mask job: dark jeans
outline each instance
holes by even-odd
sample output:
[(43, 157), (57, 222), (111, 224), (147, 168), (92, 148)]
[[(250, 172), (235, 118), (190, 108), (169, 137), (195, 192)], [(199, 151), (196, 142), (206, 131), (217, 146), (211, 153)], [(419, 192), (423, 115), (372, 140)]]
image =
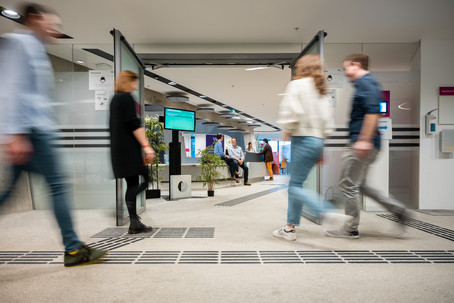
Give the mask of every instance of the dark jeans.
[(5, 192), (0, 193), (0, 205), (9, 197), (15, 186), (20, 176), (21, 172), (25, 171), (32, 172), (42, 175), (45, 179), (50, 189), (54, 213), (61, 231), (66, 252), (71, 252), (77, 250), (81, 244), (74, 230), (70, 210), (70, 194), (69, 185), (64, 174), (54, 147), (51, 145), (52, 137), (48, 134), (37, 132), (33, 132), (30, 136), (31, 143), (33, 147), (33, 155), (31, 161), (23, 165), (12, 165), (13, 176), (10, 183)]
[(236, 167), (240, 166), (243, 170), (243, 172), (244, 182), (248, 182), (248, 167), (244, 161), (243, 160), (243, 164), (240, 165), (238, 161), (237, 160), (233, 160), (234, 163), (236, 163)]
[(231, 158), (221, 157), (221, 159), (225, 161), (229, 168), (230, 174), (231, 177), (235, 177), (234, 171), (238, 172), (238, 162), (235, 160)]

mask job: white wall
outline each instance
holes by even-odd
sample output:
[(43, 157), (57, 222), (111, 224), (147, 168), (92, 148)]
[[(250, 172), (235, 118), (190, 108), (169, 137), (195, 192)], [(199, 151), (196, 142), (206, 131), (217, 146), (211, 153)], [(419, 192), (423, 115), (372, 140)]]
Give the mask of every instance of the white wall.
[[(448, 156), (439, 152), (439, 132), (443, 129), (454, 129), (454, 125), (437, 125), (437, 134), (433, 135), (426, 135), (424, 117), (426, 113), (433, 109), (438, 108), (439, 86), (454, 86), (454, 79), (453, 75), (454, 69), (454, 40), (447, 40), (445, 41), (421, 41), (421, 59), (420, 116), (420, 185), (419, 187), (420, 209), (454, 209), (454, 160), (451, 154)], [(438, 116), (437, 112), (433, 113)]]

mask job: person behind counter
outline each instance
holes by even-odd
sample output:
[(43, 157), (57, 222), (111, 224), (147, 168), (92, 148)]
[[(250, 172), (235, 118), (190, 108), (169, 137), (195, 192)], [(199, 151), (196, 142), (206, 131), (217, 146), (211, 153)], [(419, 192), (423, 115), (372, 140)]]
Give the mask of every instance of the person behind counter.
[(252, 145), (252, 142), (249, 142), (248, 145), (247, 150), (248, 152), (252, 152), (255, 153), (256, 152)]

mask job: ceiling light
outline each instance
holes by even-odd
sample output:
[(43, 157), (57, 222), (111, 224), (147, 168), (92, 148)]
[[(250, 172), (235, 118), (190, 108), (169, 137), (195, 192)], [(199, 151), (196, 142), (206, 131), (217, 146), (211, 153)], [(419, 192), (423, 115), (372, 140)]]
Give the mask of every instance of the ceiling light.
[(258, 70), (267, 69), (270, 67), (268, 66), (262, 66), (260, 67), (255, 67), (244, 69), (247, 71), (251, 71)]
[(173, 81), (169, 82), (168, 84), (173, 86), (177, 85), (177, 83)]
[(202, 95), (198, 96), (203, 99), (207, 97), (208, 96)]
[(285, 93), (281, 93), (277, 94), (277, 96), (284, 96), (288, 94)]
[(226, 126), (222, 125), (217, 127), (219, 129), (228, 130), (232, 130), (237, 129), (233, 126)]
[(199, 108), (198, 107), (197, 112), (215, 112), (215, 109), (210, 107), (201, 107), (203, 108)]
[(236, 128), (231, 130), (229, 131), (231, 132), (245, 132), (245, 130)]
[(6, 9), (1, 12), (3, 16), (4, 16), (11, 19), (19, 19), (20, 17), (20, 15), (16, 12), (12, 10)]
[(178, 96), (174, 95), (176, 96), (166, 96), (166, 99), (173, 102), (185, 102), (189, 101), (189, 97), (187, 96), (182, 96), (184, 95)]
[(202, 125), (222, 125), (222, 123), (218, 122), (203, 122)]

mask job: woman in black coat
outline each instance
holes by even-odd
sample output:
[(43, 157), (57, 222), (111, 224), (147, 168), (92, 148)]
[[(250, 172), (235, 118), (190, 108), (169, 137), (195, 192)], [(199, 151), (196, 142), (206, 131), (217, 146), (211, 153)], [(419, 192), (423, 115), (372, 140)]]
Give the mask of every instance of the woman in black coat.
[[(149, 180), (146, 163), (151, 163), (155, 156), (155, 152), (151, 147), (146, 135), (145, 129), (141, 126), (141, 122), (137, 115), (134, 99), (131, 94), (138, 88), (138, 77), (135, 73), (125, 70), (118, 75), (115, 85), (115, 94), (110, 104), (110, 124), (111, 146), (111, 160), (115, 178), (125, 178), (127, 185), (126, 195), (125, 199), (130, 219), (130, 224), (128, 233), (132, 234), (151, 231), (152, 228), (143, 224), (137, 214), (136, 201), (136, 196), (146, 188)], [(146, 181), (139, 186), (139, 175), (143, 176)]]

